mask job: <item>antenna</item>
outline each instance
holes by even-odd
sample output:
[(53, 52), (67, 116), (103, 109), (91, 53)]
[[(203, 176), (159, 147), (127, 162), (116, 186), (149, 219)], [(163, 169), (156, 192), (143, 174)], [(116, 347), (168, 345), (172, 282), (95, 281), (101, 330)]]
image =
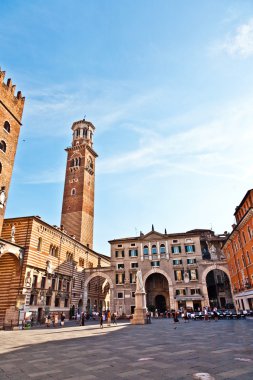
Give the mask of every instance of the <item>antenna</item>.
[(86, 115), (85, 113), (83, 120), (85, 121)]

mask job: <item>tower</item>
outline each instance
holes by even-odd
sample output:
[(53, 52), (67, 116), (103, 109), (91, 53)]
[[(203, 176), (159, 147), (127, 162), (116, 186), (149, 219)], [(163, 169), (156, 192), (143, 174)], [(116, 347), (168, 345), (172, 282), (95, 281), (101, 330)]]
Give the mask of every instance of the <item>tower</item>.
[(6, 83), (4, 82), (5, 72), (0, 70), (0, 236), (1, 234), (6, 205), (12, 174), (14, 162), (20, 130), (23, 110), (25, 99), (19, 90), (15, 96), (15, 90), (16, 86), (12, 84), (11, 79), (8, 79)]
[(93, 124), (84, 119), (73, 123), (72, 127), (73, 133), (72, 146), (67, 148), (67, 160), (63, 200), (61, 220), (61, 224), (68, 234), (72, 235), (83, 244), (93, 248), (93, 233), (94, 211), (94, 198), (95, 176), (95, 160), (97, 155), (93, 148), (93, 135), (95, 128)]

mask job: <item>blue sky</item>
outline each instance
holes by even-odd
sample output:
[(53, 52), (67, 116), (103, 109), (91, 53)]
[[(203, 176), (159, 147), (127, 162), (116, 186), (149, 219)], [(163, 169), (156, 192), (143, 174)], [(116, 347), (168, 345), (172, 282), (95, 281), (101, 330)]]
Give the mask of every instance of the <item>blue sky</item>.
[(94, 148), (99, 155), (96, 168), (96, 188), (94, 249), (102, 253), (109, 254), (108, 240), (149, 232), (153, 223), (157, 231), (180, 232), (195, 228), (213, 228), (218, 234), (231, 229), (235, 207), (252, 185), (253, 172), (252, 153), (253, 129), (253, 1), (213, 0), (206, 1), (132, 0), (74, 0), (38, 0), (30, 1), (2, 0), (0, 6), (1, 19), (0, 30), (0, 65), (26, 97), (23, 125), (17, 152), (6, 217), (40, 215), (47, 223), (59, 225), (60, 219), (66, 159), (64, 148), (71, 144), (71, 124), (84, 116), (95, 125)]

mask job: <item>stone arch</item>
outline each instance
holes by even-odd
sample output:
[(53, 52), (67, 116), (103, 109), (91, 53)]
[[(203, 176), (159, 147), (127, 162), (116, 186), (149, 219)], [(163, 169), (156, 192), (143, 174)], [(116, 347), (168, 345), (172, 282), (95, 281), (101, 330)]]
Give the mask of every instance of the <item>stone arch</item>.
[(206, 278), (209, 272), (213, 271), (214, 270), (220, 270), (224, 272), (228, 277), (230, 285), (233, 302), (235, 305), (233, 292), (231, 286), (231, 283), (232, 285), (230, 274), (228, 268), (223, 265), (218, 264), (214, 264), (209, 266), (203, 271), (201, 280), (202, 284), (203, 295), (205, 304), (205, 306), (209, 306), (209, 299), (207, 287)]
[(154, 268), (149, 271), (143, 276), (143, 283), (145, 288), (146, 281), (149, 276), (157, 273), (162, 275), (167, 279), (169, 286), (170, 290), (169, 294), (170, 302), (170, 307), (171, 309), (175, 309), (175, 302), (173, 288), (173, 284), (171, 279), (167, 272), (159, 268)]
[(114, 287), (113, 282), (110, 276), (107, 274), (101, 271), (97, 271), (88, 276), (84, 283), (83, 298), (83, 310), (86, 310), (88, 298), (88, 285), (91, 280), (96, 277), (101, 277), (107, 280), (109, 284), (110, 290), (110, 307), (111, 311), (114, 311)]

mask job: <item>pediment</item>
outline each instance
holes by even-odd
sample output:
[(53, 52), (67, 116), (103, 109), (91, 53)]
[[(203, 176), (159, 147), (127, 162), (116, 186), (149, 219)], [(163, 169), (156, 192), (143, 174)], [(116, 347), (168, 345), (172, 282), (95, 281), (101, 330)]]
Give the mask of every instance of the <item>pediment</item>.
[(142, 239), (145, 240), (149, 241), (152, 240), (158, 240), (165, 237), (164, 236), (164, 235), (158, 232), (154, 231), (150, 231), (150, 232), (142, 236)]

